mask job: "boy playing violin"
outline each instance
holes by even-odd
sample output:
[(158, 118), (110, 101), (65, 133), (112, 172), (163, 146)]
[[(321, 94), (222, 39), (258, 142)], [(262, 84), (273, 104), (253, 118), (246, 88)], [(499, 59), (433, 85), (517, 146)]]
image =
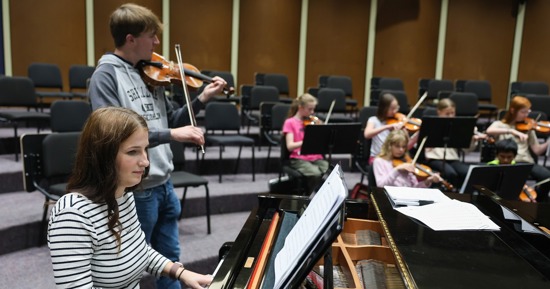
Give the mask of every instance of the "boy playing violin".
[[(548, 147), (548, 141), (539, 144), (535, 131), (531, 130), (524, 133), (516, 129), (516, 125), (524, 122), (531, 110), (531, 104), (529, 100), (522, 96), (516, 96), (510, 101), (509, 109), (502, 120), (493, 122), (486, 131), (487, 134), (496, 136), (497, 140), (507, 139), (511, 139), (518, 145), (517, 154), (514, 160), (518, 163), (530, 163), (534, 164), (530, 174), (538, 182), (550, 178), (550, 171), (546, 168), (537, 164), (531, 153), (532, 152), (537, 156), (545, 153)], [(536, 201), (546, 201), (548, 198), (548, 193), (550, 189), (550, 183), (546, 183), (538, 187), (537, 192), (538, 197)]]
[[(433, 174), (421, 182), (414, 173), (415, 171), (415, 165), (410, 162), (404, 162), (408, 153), (407, 146), (409, 139), (408, 132), (401, 130), (393, 130), (388, 136), (382, 145), (380, 154), (375, 159), (373, 163), (373, 169), (377, 187), (390, 186), (415, 187), (430, 187), (434, 183), (442, 181), (441, 177), (437, 174)], [(397, 163), (393, 161), (397, 159)]]
[[(158, 18), (150, 9), (134, 4), (123, 4), (111, 14), (109, 25), (115, 48), (113, 53), (107, 53), (100, 58), (96, 69), (91, 78), (88, 92), (93, 110), (107, 106), (116, 106), (130, 108), (146, 119), (149, 130), (149, 143), (148, 154), (150, 162), (149, 176), (143, 180), (139, 189), (134, 194), (138, 217), (147, 242), (157, 251), (175, 263), (180, 257), (180, 250), (178, 224), (181, 208), (179, 199), (170, 180), (170, 174), (173, 170), (172, 155), (169, 144), (172, 139), (181, 142), (192, 142), (199, 145), (205, 144), (202, 129), (190, 125), (187, 107), (175, 109), (165, 93), (164, 87), (149, 87), (142, 79), (137, 64), (143, 60), (151, 60), (155, 48), (160, 44), (157, 34), (162, 31), (162, 24)], [(221, 93), (227, 82), (218, 77), (214, 77), (213, 82), (207, 85), (202, 92), (191, 104), (194, 114), (198, 113), (211, 98)], [(162, 276), (157, 282), (157, 289), (181, 288), (179, 281)]]

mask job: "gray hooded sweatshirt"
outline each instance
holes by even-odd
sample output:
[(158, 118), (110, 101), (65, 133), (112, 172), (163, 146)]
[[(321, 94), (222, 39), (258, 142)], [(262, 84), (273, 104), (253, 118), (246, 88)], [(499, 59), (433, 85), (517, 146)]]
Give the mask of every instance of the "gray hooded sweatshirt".
[[(93, 109), (108, 106), (116, 106), (130, 108), (146, 119), (148, 125), (150, 149), (148, 150), (150, 165), (148, 177), (142, 181), (142, 188), (147, 189), (163, 184), (170, 178), (170, 174), (173, 170), (172, 155), (170, 148), (170, 127), (178, 127), (190, 124), (186, 106), (175, 109), (165, 95), (164, 87), (153, 87), (151, 92), (141, 77), (139, 71), (129, 62), (114, 54), (110, 53), (102, 56), (91, 79), (88, 92)], [(191, 105), (195, 114), (199, 112), (204, 106), (196, 97)]]

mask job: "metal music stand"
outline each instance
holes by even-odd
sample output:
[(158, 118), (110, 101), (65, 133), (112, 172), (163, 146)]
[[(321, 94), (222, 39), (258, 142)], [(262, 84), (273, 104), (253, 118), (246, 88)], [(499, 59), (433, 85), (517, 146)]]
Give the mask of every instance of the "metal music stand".
[(460, 193), (472, 193), (478, 190), (477, 186), (482, 186), (492, 191), (502, 198), (509, 200), (517, 200), (520, 193), (531, 171), (533, 164), (523, 164), (505, 165), (480, 165), (470, 166), (468, 173), (461, 189), (460, 188)]
[(429, 116), (422, 118), (422, 123), (419, 134), (419, 139), (421, 140), (427, 137), (427, 139), (424, 147), (441, 147), (445, 148), (443, 156), (443, 168), (441, 173), (444, 178), (444, 176), (446, 161), (446, 148), (466, 148), (470, 147), (472, 137), (477, 120), (475, 117), (433, 117)]
[(330, 164), (332, 154), (350, 154), (354, 153), (358, 144), (358, 139), (361, 129), (361, 123), (333, 123), (335, 124), (313, 125), (309, 125), (305, 127), (305, 131), (303, 143), (301, 149), (301, 154), (328, 154), (328, 160)]

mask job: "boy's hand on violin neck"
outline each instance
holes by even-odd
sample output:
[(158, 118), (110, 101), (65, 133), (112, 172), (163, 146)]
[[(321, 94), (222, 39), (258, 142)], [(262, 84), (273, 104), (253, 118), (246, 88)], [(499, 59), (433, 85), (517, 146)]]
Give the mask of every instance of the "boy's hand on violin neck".
[(212, 78), (213, 81), (205, 87), (203, 91), (202, 96), (199, 100), (204, 103), (208, 102), (212, 97), (223, 94), (223, 90), (227, 83), (224, 79), (218, 76), (216, 76)]
[(190, 126), (187, 126), (171, 129), (171, 135), (172, 139), (177, 141), (180, 142), (190, 142), (194, 143), (198, 145), (202, 145), (205, 143), (203, 131), (200, 128), (189, 125)]

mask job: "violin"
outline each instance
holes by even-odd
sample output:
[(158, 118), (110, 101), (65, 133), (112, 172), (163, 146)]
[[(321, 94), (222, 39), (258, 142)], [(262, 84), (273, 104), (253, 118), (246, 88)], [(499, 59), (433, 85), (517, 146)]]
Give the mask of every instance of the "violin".
[[(432, 169), (428, 166), (422, 164), (414, 163), (415, 168), (414, 173), (418, 178), (422, 180), (434, 175)], [(400, 165), (404, 163), (413, 163), (411, 158), (407, 155), (403, 156), (405, 157), (399, 158), (394, 158), (392, 161), (393, 166), (395, 167)], [(447, 191), (453, 191), (454, 189), (453, 185), (447, 181), (443, 179), (442, 179), (441, 183), (445, 187)]]
[[(153, 53), (150, 61), (146, 61), (142, 60), (137, 66), (144, 81), (148, 84), (154, 86), (168, 86), (172, 84), (181, 85), (183, 84), (179, 65), (167, 60), (162, 56), (154, 52)], [(199, 69), (192, 65), (187, 63), (183, 63), (183, 67), (185, 78), (185, 84), (192, 89), (197, 89), (201, 87), (204, 82), (209, 83), (213, 82), (213, 78), (200, 73)], [(225, 95), (229, 96), (234, 93), (234, 87), (224, 87), (223, 91)]]
[(537, 194), (534, 188), (530, 187), (525, 184), (519, 196), (519, 198), (521, 201), (528, 202), (536, 202)]
[(538, 121), (532, 118), (525, 118), (524, 122), (520, 122), (516, 123), (516, 125), (515, 129), (524, 133), (534, 129), (537, 132), (543, 134), (550, 134), (550, 121)]
[(315, 125), (322, 124), (322, 122), (317, 116), (311, 115), (303, 119), (303, 124), (304, 126), (311, 125)]
[(407, 120), (404, 125), (406, 129), (409, 133), (415, 133), (420, 129), (422, 122), (422, 120), (418, 118), (410, 118), (408, 119), (404, 114), (400, 113), (396, 113), (393, 118), (388, 118), (386, 121), (387, 124), (403, 123), (406, 119)]

